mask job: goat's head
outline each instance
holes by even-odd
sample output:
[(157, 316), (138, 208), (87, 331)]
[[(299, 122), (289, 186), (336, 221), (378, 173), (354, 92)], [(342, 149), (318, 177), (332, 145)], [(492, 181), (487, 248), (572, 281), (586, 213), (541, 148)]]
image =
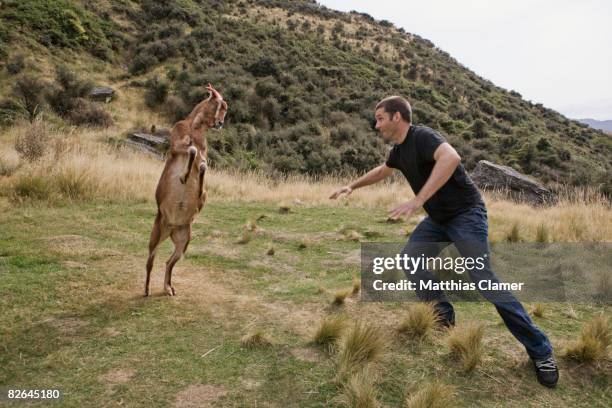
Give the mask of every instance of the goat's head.
[(214, 113), (212, 117), (211, 123), (208, 124), (210, 127), (218, 130), (222, 128), (227, 110), (228, 107), (226, 102), (218, 91), (209, 83), (206, 89), (211, 93), (207, 101), (214, 106)]

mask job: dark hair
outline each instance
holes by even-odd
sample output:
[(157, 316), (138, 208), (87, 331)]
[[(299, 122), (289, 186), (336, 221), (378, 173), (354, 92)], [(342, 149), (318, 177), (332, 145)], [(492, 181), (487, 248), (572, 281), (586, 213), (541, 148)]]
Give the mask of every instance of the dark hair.
[(392, 116), (398, 111), (404, 121), (411, 123), (412, 119), (412, 112), (410, 104), (406, 99), (400, 96), (390, 96), (380, 101), (376, 106), (375, 110), (382, 108), (388, 113)]

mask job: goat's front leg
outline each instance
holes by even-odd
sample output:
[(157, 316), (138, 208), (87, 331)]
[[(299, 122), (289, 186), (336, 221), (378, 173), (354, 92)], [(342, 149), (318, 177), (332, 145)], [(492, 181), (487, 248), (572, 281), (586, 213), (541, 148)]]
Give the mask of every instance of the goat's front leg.
[(199, 199), (200, 197), (198, 209), (201, 210), (202, 207), (206, 199), (206, 193), (203, 188), (205, 172), (206, 172), (207, 166), (206, 159), (203, 159), (199, 167)]
[(200, 164), (199, 169), (199, 196), (201, 197), (203, 193), (204, 176), (207, 169), (207, 163), (206, 159), (203, 159)]
[(180, 178), (181, 184), (185, 184), (190, 174), (192, 165), (194, 160), (197, 153), (197, 148), (194, 146), (190, 146), (187, 151), (189, 156), (186, 168), (185, 167), (183, 175)]

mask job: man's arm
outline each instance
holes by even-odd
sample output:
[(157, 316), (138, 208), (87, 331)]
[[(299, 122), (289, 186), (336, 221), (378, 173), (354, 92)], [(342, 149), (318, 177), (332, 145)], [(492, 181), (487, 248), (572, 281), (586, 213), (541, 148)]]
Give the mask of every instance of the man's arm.
[(335, 199), (344, 193), (348, 195), (352, 193), (352, 191), (358, 188), (373, 184), (384, 179), (388, 177), (393, 173), (393, 169), (383, 164), (371, 170), (367, 173), (349, 185), (343, 187), (334, 192), (329, 198), (331, 199)]
[(443, 143), (435, 150), (434, 155), (435, 164), (431, 174), (426, 182), (415, 198), (405, 203), (390, 211), (390, 218), (396, 219), (403, 215), (409, 216), (420, 207), (448, 181), (459, 164), (461, 160), (460, 156), (452, 146), (448, 143)]

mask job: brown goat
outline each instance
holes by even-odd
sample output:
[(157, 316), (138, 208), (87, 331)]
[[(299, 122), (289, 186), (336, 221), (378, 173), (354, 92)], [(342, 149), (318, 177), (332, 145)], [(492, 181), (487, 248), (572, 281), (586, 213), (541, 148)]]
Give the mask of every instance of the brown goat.
[(186, 118), (176, 123), (171, 130), (170, 141), (170, 150), (155, 193), (158, 210), (151, 233), (146, 271), (145, 288), (144, 297), (149, 295), (150, 276), (158, 246), (169, 236), (174, 244), (174, 252), (166, 263), (164, 289), (168, 295), (173, 296), (177, 294), (171, 283), (172, 268), (185, 252), (191, 238), (191, 225), (204, 204), (207, 195), (204, 186), (204, 178), (207, 167), (207, 146), (204, 134), (210, 128), (221, 129), (227, 110), (227, 104), (216, 90), (208, 83), (209, 98), (198, 104)]

